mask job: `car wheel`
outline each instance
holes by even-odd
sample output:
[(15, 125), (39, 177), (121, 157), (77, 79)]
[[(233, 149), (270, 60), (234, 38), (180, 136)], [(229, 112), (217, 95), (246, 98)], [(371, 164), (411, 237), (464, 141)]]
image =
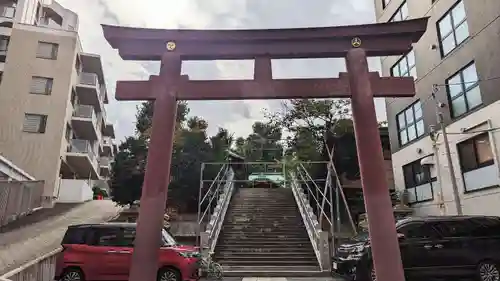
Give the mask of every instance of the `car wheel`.
[(160, 270), (158, 274), (157, 281), (181, 281), (181, 277), (179, 272), (177, 270), (170, 268), (164, 268)]
[(84, 275), (82, 271), (80, 269), (74, 268), (68, 268), (70, 269), (66, 269), (61, 276), (60, 281), (85, 281)]
[(477, 268), (478, 280), (481, 281), (500, 281), (500, 270), (497, 264), (491, 261), (484, 261), (479, 264)]

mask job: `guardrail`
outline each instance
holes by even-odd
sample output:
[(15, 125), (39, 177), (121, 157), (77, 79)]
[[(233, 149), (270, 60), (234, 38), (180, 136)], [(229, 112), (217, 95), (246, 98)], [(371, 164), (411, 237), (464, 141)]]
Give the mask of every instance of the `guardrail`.
[(322, 271), (329, 271), (331, 268), (330, 255), (329, 236), (328, 232), (322, 230), (317, 217), (314, 213), (304, 190), (298, 182), (295, 173), (290, 171), (289, 175), (290, 179), (290, 186), (292, 189), (299, 211), (301, 215), (309, 237), (318, 261)]
[[(200, 230), (200, 242), (199, 244), (203, 250), (201, 254), (205, 255), (214, 250), (218, 238), (234, 189), (234, 172), (229, 165), (223, 165), (207, 191), (203, 196), (200, 189), (199, 209), (198, 216), (198, 222)], [(205, 230), (201, 232), (201, 227), (206, 217), (210, 218)], [(204, 203), (208, 206), (203, 210)], [(202, 175), (203, 173), (203, 168), (204, 164), (202, 164)], [(215, 206), (212, 211), (213, 202)], [(203, 186), (203, 180), (200, 185)]]
[(2, 180), (0, 183), (0, 226), (5, 225), (42, 207), (43, 197), (44, 181), (14, 181)]
[(57, 255), (62, 249), (58, 248), (16, 269), (1, 276), (0, 277), (0, 281), (54, 281), (56, 263)]

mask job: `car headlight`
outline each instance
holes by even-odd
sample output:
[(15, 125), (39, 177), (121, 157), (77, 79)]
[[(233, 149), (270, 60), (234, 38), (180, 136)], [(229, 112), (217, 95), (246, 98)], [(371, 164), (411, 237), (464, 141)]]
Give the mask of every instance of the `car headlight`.
[(198, 252), (178, 252), (180, 256), (187, 258), (197, 258), (201, 257), (200, 253)]

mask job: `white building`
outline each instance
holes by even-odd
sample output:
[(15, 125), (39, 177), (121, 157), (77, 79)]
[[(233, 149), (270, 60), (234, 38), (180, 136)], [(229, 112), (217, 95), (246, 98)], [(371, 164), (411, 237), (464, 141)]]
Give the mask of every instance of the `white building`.
[[(374, 0), (378, 22), (396, 21), (424, 17), (430, 17), (427, 31), (411, 52), (401, 57), (385, 57), (381, 59), (384, 76), (415, 76), (417, 93), (413, 98), (386, 99), (386, 103), (391, 143), (394, 177), (396, 188), (407, 191), (417, 214), (422, 215), (456, 214), (452, 177), (456, 180), (463, 214), (500, 215), (500, 173), (498, 144), (500, 140), (500, 39), (500, 1), (496, 0)], [(448, 164), (442, 134), (437, 137), (438, 154), (434, 155), (433, 143), (429, 135), (431, 126), (439, 128), (435, 102), (431, 96), (435, 88), (436, 100), (442, 104), (440, 108), (449, 137), (452, 162), (455, 173), (451, 174)]]

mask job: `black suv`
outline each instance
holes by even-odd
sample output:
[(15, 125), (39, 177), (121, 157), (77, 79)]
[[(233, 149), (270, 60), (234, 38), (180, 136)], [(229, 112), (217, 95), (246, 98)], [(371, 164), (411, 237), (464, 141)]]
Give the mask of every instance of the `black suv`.
[[(439, 216), (434, 217), (411, 217), (396, 222), (402, 259), (406, 278), (409, 279), (426, 280), (430, 278), (455, 277), (471, 277), (479, 281), (500, 281), (500, 218), (483, 216)], [(333, 272), (348, 277), (354, 280), (376, 280), (373, 268), (368, 233), (362, 233), (338, 247), (336, 255), (333, 259)]]

